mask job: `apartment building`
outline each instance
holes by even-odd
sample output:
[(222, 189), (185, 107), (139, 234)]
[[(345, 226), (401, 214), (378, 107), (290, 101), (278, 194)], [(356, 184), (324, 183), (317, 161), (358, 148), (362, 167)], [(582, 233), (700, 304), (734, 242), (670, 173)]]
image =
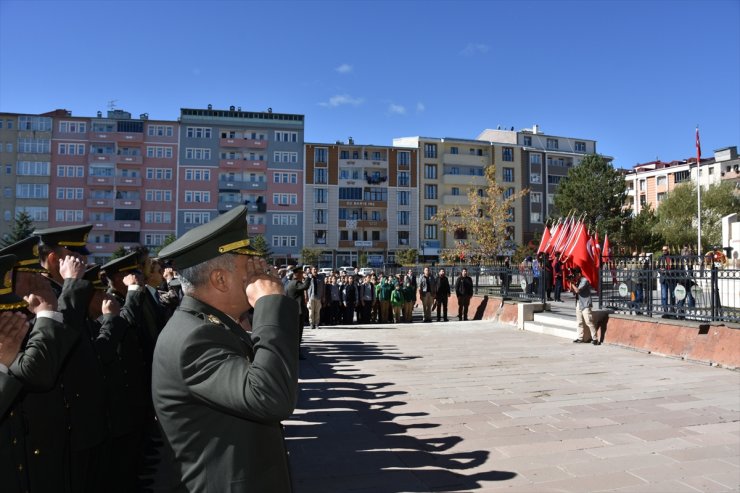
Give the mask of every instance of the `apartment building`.
[(348, 143), (338, 142), (333, 144), (309, 143), (305, 144), (305, 193), (302, 207), (306, 211), (303, 224), (303, 243), (307, 248), (321, 249), (320, 266), (360, 265), (361, 256), (366, 258), (369, 265), (376, 266), (395, 262), (395, 254), (398, 249), (416, 248), (418, 244), (418, 206), (416, 150), (374, 145), (358, 145), (350, 138)]
[[(545, 134), (537, 124), (530, 129), (526, 128), (518, 131), (495, 129), (486, 129), (476, 138), (494, 143), (509, 144), (503, 147), (501, 166), (514, 169), (508, 173), (520, 171), (522, 180), (516, 184), (530, 191), (522, 200), (521, 217), (516, 218), (517, 229), (521, 230), (521, 236), (517, 236), (517, 243), (529, 242), (537, 235), (541, 234), (544, 228), (544, 222), (551, 217), (556, 217), (562, 212), (555, 210), (554, 199), (558, 185), (572, 167), (579, 165), (584, 156), (597, 153), (595, 140)], [(602, 156), (609, 162), (613, 159), (609, 156)]]
[(636, 215), (649, 205), (654, 210), (658, 208), (669, 192), (682, 184), (690, 182), (700, 183), (703, 189), (719, 183), (723, 180), (729, 180), (737, 183), (740, 179), (740, 161), (737, 154), (737, 146), (715, 150), (713, 157), (701, 160), (700, 171), (697, 179), (696, 158), (691, 158), (666, 162), (658, 160), (635, 165), (631, 171), (625, 174), (628, 194), (625, 205)]
[(0, 222), (0, 237), (7, 235), (12, 231), (15, 219), (18, 213), (24, 211), (29, 214), (37, 227), (42, 228), (49, 226), (49, 200), (51, 169), (52, 114), (37, 115), (13, 113), (0, 113), (0, 163), (2, 175), (2, 194), (0, 198), (0, 210), (2, 214)]
[(227, 110), (213, 109), (210, 104), (206, 109), (180, 109), (180, 147), (176, 197), (178, 203), (177, 220), (177, 235), (181, 234), (240, 204), (246, 204), (248, 208), (248, 229), (251, 236), (262, 235), (266, 240), (276, 262), (280, 264), (297, 260), (302, 249), (303, 207), (303, 175), (304, 115), (273, 113), (271, 109), (263, 112), (251, 112), (232, 106)]

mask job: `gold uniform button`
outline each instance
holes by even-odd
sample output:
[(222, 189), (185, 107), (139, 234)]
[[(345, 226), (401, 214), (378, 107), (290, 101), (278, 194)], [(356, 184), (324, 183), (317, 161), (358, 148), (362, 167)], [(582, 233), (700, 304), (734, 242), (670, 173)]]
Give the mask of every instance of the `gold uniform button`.
[(40, 455), (41, 451), (39, 449), (35, 449), (33, 453), (36, 456)]
[(11, 445), (16, 445), (17, 443), (17, 439), (15, 438), (13, 438), (11, 443), (13, 444)]
[(9, 416), (12, 416), (10, 417), (14, 416), (14, 411), (11, 411), (9, 414)]
[(19, 464), (18, 466), (18, 470), (21, 471), (23, 471), (23, 464)]

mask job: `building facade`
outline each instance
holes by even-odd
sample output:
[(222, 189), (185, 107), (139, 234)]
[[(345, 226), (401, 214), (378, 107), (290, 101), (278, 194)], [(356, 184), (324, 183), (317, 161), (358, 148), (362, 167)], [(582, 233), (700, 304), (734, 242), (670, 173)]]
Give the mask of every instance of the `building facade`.
[(303, 225), (303, 244), (308, 248), (321, 250), (319, 266), (361, 265), (360, 259), (364, 257), (369, 265), (376, 266), (395, 262), (395, 254), (400, 249), (416, 248), (418, 244), (418, 207), (416, 150), (374, 145), (356, 145), (351, 138), (348, 143), (338, 142), (334, 144), (307, 143), (305, 147), (305, 190), (303, 208), (306, 212)]

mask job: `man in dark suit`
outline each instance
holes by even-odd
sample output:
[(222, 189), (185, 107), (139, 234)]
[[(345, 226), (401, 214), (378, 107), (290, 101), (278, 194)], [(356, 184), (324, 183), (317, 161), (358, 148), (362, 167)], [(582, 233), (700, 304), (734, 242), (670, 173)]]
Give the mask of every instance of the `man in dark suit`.
[[(293, 278), (289, 281), (285, 287), (285, 291), (286, 295), (297, 303), (298, 309), (299, 343), (299, 347), (302, 340), (303, 329), (308, 311), (306, 304), (305, 294), (311, 285), (311, 279), (304, 279), (304, 269), (300, 266), (292, 268)], [(299, 350), (299, 359), (305, 359), (303, 352)]]
[[(298, 306), (284, 294), (284, 289), (275, 271), (249, 247), (246, 224), (246, 207), (240, 206), (187, 233), (161, 251), (159, 258), (172, 261), (179, 274), (185, 297), (157, 340), (153, 363), (153, 398), (156, 412), (167, 442), (173, 453), (180, 491), (246, 492), (250, 491), (291, 492), (290, 475), (281, 422), (292, 414), (296, 401), (298, 370)], [(246, 312), (254, 307), (250, 334), (240, 324)]]

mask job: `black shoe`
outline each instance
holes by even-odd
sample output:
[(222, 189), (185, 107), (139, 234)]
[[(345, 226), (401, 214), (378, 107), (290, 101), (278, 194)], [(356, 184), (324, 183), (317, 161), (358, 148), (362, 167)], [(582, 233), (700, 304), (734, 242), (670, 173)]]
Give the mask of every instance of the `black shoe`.
[(444, 320), (444, 322), (448, 322), (449, 321), (446, 317)]
[(596, 339), (595, 339), (591, 341), (593, 345), (598, 345), (601, 343)]
[(576, 339), (571, 342), (575, 343), (584, 343), (585, 341), (581, 339)]
[(468, 321), (468, 318), (466, 317), (463, 318), (464, 321)]

